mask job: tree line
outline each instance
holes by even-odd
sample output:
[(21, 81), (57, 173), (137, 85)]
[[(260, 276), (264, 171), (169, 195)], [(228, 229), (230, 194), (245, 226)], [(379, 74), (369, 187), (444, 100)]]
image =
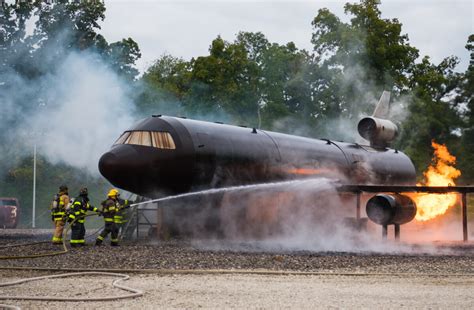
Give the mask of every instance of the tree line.
[[(346, 23), (327, 9), (320, 9), (312, 22), (312, 51), (298, 49), (292, 41), (283, 45), (269, 42), (263, 33), (240, 32), (233, 41), (226, 41), (219, 36), (211, 42), (208, 55), (187, 61), (170, 55), (163, 55), (140, 77), (145, 87), (136, 104), (143, 111), (156, 111), (160, 103), (174, 103), (175, 109), (179, 113), (212, 117), (228, 117), (234, 122), (274, 130), (295, 132), (308, 136), (347, 139), (349, 130), (353, 133), (360, 115), (372, 113), (374, 101), (385, 89), (392, 92), (393, 118), (401, 128), (401, 135), (394, 146), (410, 155), (420, 173), (429, 164), (432, 155), (431, 140), (446, 144), (457, 157), (465, 182), (471, 182), (474, 174), (473, 95), (474, 35), (469, 36), (466, 47), (471, 54), (470, 65), (465, 73), (454, 71), (460, 60), (454, 56), (446, 57), (437, 65), (427, 56), (420, 58), (419, 50), (410, 44), (407, 34), (402, 33), (402, 24), (396, 19), (383, 19), (379, 8), (380, 2), (376, 0), (363, 0), (356, 3), (346, 3), (344, 12), (352, 18)], [(342, 121), (350, 126), (339, 130), (337, 123)]]
[[(110, 44), (100, 33), (100, 23), (105, 17), (106, 5), (100, 1), (81, 2), (60, 0), (50, 4), (40, 1), (3, 4), (0, 13), (0, 101), (13, 100), (16, 107), (23, 111), (30, 111), (40, 104), (33, 93), (26, 90), (14, 98), (5, 98), (4, 94), (18, 86), (11, 73), (32, 85), (56, 69), (50, 63), (60, 63), (69, 51), (92, 52), (132, 86), (132, 100), (138, 114), (144, 116), (154, 113), (165, 113), (246, 125), (264, 129), (338, 140), (354, 139), (356, 124), (362, 114), (370, 114), (383, 89), (392, 92), (393, 118), (402, 131), (394, 146), (405, 152), (412, 158), (419, 173), (429, 164), (432, 155), (431, 142), (445, 143), (458, 160), (457, 166), (463, 173), (462, 182), (471, 184), (474, 174), (474, 123), (473, 119), (474, 57), (474, 35), (468, 36), (466, 48), (471, 54), (470, 65), (464, 73), (455, 70), (460, 60), (453, 55), (435, 64), (429, 56), (421, 57), (419, 50), (411, 44), (398, 19), (382, 19), (379, 0), (365, 0), (344, 4), (344, 11), (351, 19), (346, 23), (328, 9), (320, 9), (312, 21), (312, 50), (299, 49), (293, 42), (282, 44), (270, 42), (262, 32), (239, 32), (231, 42), (218, 35), (210, 44), (208, 55), (185, 60), (171, 55), (161, 55), (141, 76), (134, 65), (141, 56), (139, 46), (131, 37)], [(31, 156), (13, 164), (6, 162), (0, 178), (0, 195), (6, 195), (5, 189), (27, 188), (30, 181)], [(0, 149), (3, 154), (12, 154), (11, 143), (5, 131)], [(17, 119), (4, 114), (1, 118), (2, 123), (14, 125)], [(32, 34), (27, 34), (27, 23), (34, 16), (36, 20)], [(45, 161), (42, 169), (53, 171)], [(59, 182), (61, 174), (58, 170), (59, 176), (52, 177)]]

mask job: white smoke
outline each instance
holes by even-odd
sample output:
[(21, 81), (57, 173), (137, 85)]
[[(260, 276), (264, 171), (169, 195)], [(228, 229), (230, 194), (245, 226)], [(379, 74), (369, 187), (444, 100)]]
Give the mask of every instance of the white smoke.
[[(241, 195), (237, 195), (237, 199), (232, 200), (223, 218), (226, 237), (232, 240), (237, 241), (258, 250), (275, 251), (331, 251), (358, 252), (371, 251), (380, 252), (398, 250), (398, 246), (385, 242), (371, 231), (357, 228), (357, 222), (355, 218), (355, 195), (348, 201), (342, 198), (332, 180), (322, 178), (316, 179), (293, 181), (282, 188), (278, 188), (273, 193), (258, 191), (253, 193), (254, 199), (244, 199)], [(243, 209), (246, 213), (244, 228), (239, 226), (238, 215)], [(252, 192), (247, 194), (252, 197)], [(245, 227), (251, 231), (246, 231)]]
[(412, 94), (407, 94), (409, 95), (402, 95), (395, 100), (395, 101), (391, 103), (390, 108), (390, 120), (399, 125), (401, 123), (409, 117), (409, 109), (410, 101), (413, 101)]
[(38, 146), (38, 152), (53, 164), (64, 163), (74, 167), (84, 169), (94, 175), (98, 174), (97, 164), (99, 158), (112, 144), (123, 130), (130, 126), (133, 120), (133, 106), (127, 96), (128, 86), (94, 54), (73, 52), (69, 54), (53, 73), (42, 79), (42, 87), (39, 91), (38, 96), (43, 101), (29, 118), (28, 124), (17, 129), (19, 136), (32, 136)]
[[(382, 227), (367, 220), (365, 212), (365, 200), (361, 201), (361, 212), (362, 220), (356, 222), (356, 195), (342, 197), (332, 179), (319, 178), (214, 189), (157, 199), (159, 208), (164, 208), (164, 219), (167, 224), (173, 226), (173, 231), (190, 238), (194, 246), (207, 250), (243, 251), (256, 252), (285, 252), (304, 251), (403, 253), (418, 253), (443, 254), (450, 253), (450, 249), (440, 249), (430, 244), (413, 244), (413, 235), (402, 226), (401, 241), (394, 241), (392, 226), (389, 230), (388, 240), (382, 238)], [(173, 204), (167, 204), (166, 200), (178, 200)], [(193, 198), (193, 200), (179, 201), (184, 198)], [(153, 212), (152, 219), (157, 216)], [(219, 192), (224, 195), (216, 196)]]

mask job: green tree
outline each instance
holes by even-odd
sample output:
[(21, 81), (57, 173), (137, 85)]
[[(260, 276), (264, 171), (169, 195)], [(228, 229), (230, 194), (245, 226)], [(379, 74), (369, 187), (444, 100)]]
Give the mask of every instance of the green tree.
[(281, 45), (269, 42), (262, 33), (239, 32), (235, 44), (240, 44), (244, 46), (247, 51), (249, 59), (255, 63), (257, 69), (253, 72), (257, 75), (253, 80), (255, 81), (259, 107), (261, 110), (261, 120), (258, 121), (266, 128), (271, 128), (275, 126), (275, 122), (287, 117), (297, 118), (299, 122), (303, 121), (306, 123), (311, 117), (310, 104), (311, 106), (311, 91), (307, 82), (308, 78), (310, 63), (310, 56), (304, 51), (298, 50), (292, 41), (285, 45)]
[(138, 75), (138, 71), (134, 67), (135, 63), (141, 56), (138, 44), (131, 38), (126, 39), (110, 44), (106, 40), (102, 35), (97, 32), (101, 29), (99, 22), (103, 21), (105, 17), (105, 4), (101, 1), (79, 1), (59, 0), (50, 5), (38, 4), (35, 13), (38, 17), (34, 33), (33, 40), (38, 42), (39, 48), (34, 51), (38, 54), (38, 59), (44, 63), (49, 63), (44, 59), (56, 59), (58, 61), (67, 55), (67, 51), (90, 51), (101, 55), (106, 62), (117, 72), (130, 79), (134, 79)]
[(212, 42), (210, 49), (210, 55), (191, 60), (190, 88), (184, 102), (185, 106), (189, 111), (203, 113), (227, 113), (238, 122), (243, 122), (253, 125), (257, 124), (258, 101), (257, 86), (258, 68), (255, 63), (248, 58), (248, 54), (245, 48), (242, 44), (234, 44), (224, 41), (220, 36)]
[(471, 34), (468, 39), (468, 41), (466, 45), (466, 49), (470, 52), (470, 62), (462, 82), (462, 88), (461, 99), (467, 106), (467, 110), (465, 114), (465, 120), (468, 128), (474, 128), (474, 34)]
[[(291, 42), (284, 45), (270, 43), (263, 33), (240, 32), (234, 42), (228, 42), (219, 37), (212, 41), (208, 55), (187, 61), (167, 55), (162, 57), (145, 73), (143, 80), (146, 90), (142, 106), (148, 109), (160, 106), (161, 102), (173, 102), (183, 113), (204, 114), (208, 120), (210, 114), (229, 115), (234, 123), (243, 123), (281, 131), (294, 132), (297, 127), (306, 126), (297, 133), (312, 136), (328, 136), (341, 139), (348, 137), (341, 131), (339, 137), (334, 129), (334, 120), (349, 120), (354, 129), (361, 113), (372, 114), (374, 106), (369, 104), (379, 98), (383, 90), (390, 90), (395, 103), (410, 114), (401, 120), (402, 134), (395, 146), (409, 152), (418, 168), (424, 168), (431, 158), (431, 142), (433, 138), (461, 152), (461, 145), (469, 145), (469, 129), (472, 124), (472, 65), (464, 76), (454, 71), (458, 60), (454, 57), (448, 57), (438, 64), (433, 64), (427, 56), (417, 63), (419, 51), (409, 43), (408, 35), (402, 33), (402, 24), (396, 19), (383, 19), (379, 8), (380, 2), (375, 0), (364, 0), (344, 5), (345, 13), (351, 17), (350, 22), (343, 22), (327, 9), (321, 9), (313, 21), (313, 54), (300, 50)], [(467, 112), (459, 118), (464, 104), (468, 106)], [(467, 46), (472, 52), (472, 39)]]
[(184, 111), (182, 107), (182, 103), (189, 89), (189, 81), (191, 72), (190, 63), (178, 58), (164, 54), (153, 63), (144, 74), (139, 84), (139, 94), (136, 100), (136, 105), (141, 114), (146, 115), (161, 113), (168, 113), (174, 115), (182, 115)]
[(367, 104), (369, 97), (377, 98), (383, 90), (391, 90), (393, 101), (405, 101), (405, 105), (400, 108), (408, 110), (409, 114), (400, 124), (402, 128), (396, 147), (406, 151), (411, 156), (420, 173), (431, 160), (431, 140), (434, 139), (455, 149), (458, 144), (462, 126), (459, 116), (459, 104), (453, 99), (460, 90), (461, 75), (453, 71), (458, 61), (455, 57), (448, 57), (437, 65), (433, 64), (427, 56), (417, 63), (418, 50), (409, 44), (408, 36), (402, 33), (402, 24), (396, 19), (383, 19), (379, 8), (380, 0), (362, 0), (357, 3), (348, 3), (344, 6), (346, 14), (352, 15), (350, 22), (345, 23), (327, 9), (321, 9), (313, 21), (314, 31), (312, 41), (314, 45), (315, 59), (320, 67), (318, 77), (313, 83), (320, 91), (314, 97), (320, 104), (325, 117), (357, 120), (360, 113), (370, 114), (373, 108)]
[[(138, 72), (134, 67), (136, 61), (140, 56), (138, 45), (130, 38), (110, 44), (99, 33), (100, 27), (99, 23), (105, 18), (105, 7), (103, 1), (73, 1), (59, 0), (49, 4), (44, 1), (16, 1), (12, 3), (1, 2), (0, 9), (0, 105), (4, 111), (0, 115), (0, 153), (2, 157), (0, 164), (0, 195), (14, 195), (21, 198), (28, 197), (28, 199), (22, 199), (23, 210), (28, 210), (31, 206), (32, 158), (24, 155), (26, 154), (17, 131), (27, 131), (29, 117), (33, 117), (39, 106), (51, 104), (44, 97), (48, 95), (44, 88), (50, 83), (49, 76), (54, 75), (56, 71), (71, 53), (85, 53), (97, 56), (87, 58), (93, 61), (101, 61), (106, 63), (123, 77), (130, 80), (134, 79)], [(82, 177), (76, 184), (85, 181), (89, 176), (73, 168), (59, 165), (53, 166), (40, 158), (38, 162), (38, 174), (37, 178), (38, 190), (38, 199), (44, 209), (49, 203), (51, 193), (54, 193), (59, 182), (58, 175), (71, 180), (73, 175)], [(104, 188), (105, 180), (89, 178), (88, 183), (97, 185), (95, 189)], [(26, 32), (26, 26), (29, 22), (34, 25), (32, 36)], [(26, 215), (23, 220), (30, 220)]]
[(462, 125), (456, 104), (452, 103), (452, 98), (459, 84), (460, 78), (460, 74), (453, 72), (458, 60), (454, 57), (449, 57), (443, 60), (438, 66), (431, 63), (429, 57), (424, 57), (422, 61), (414, 66), (411, 72), (409, 87), (411, 91), (411, 95), (408, 108), (410, 113), (407, 119), (403, 122), (402, 127), (401, 136), (397, 146), (406, 151), (413, 160), (420, 173), (430, 163), (431, 157), (431, 141), (434, 140), (439, 143), (448, 144), (448, 147), (455, 146), (459, 138), (458, 132)]
[[(65, 183), (69, 188), (69, 194), (73, 197), (77, 197), (79, 189), (84, 186), (88, 186), (91, 203), (97, 207), (104, 198), (104, 194), (110, 187), (107, 181), (101, 178), (95, 178), (91, 176), (86, 172), (77, 170), (63, 164), (52, 165), (45, 159), (38, 155), (37, 162), (36, 211), (36, 223), (37, 227), (51, 227), (51, 220), (49, 206), (55, 193), (57, 193), (58, 186)], [(32, 177), (33, 171), (32, 167), (33, 157), (25, 157), (16, 165), (7, 171), (0, 181), (0, 196), (18, 197), (21, 205), (20, 218), (22, 227), (31, 227), (32, 215), (31, 209), (32, 195)], [(98, 220), (100, 226), (102, 221)]]
[(219, 37), (212, 41), (209, 56), (199, 57), (188, 62), (166, 55), (159, 58), (145, 73), (142, 80), (146, 88), (141, 97), (148, 103), (139, 102), (140, 107), (163, 107), (162, 102), (180, 102), (187, 113), (195, 115), (204, 114), (208, 118), (216, 114), (229, 116), (233, 122), (256, 126), (272, 127), (275, 121), (285, 117), (297, 118), (299, 122), (305, 119), (302, 112), (308, 110), (309, 87), (304, 80), (308, 70), (310, 56), (304, 51), (298, 50), (293, 43), (281, 45), (269, 42), (262, 33), (240, 32), (234, 42), (227, 42)]
[(376, 0), (363, 0), (358, 3), (346, 3), (344, 12), (353, 16), (349, 23), (345, 23), (327, 9), (320, 9), (312, 23), (314, 30), (312, 41), (314, 48), (316, 60), (322, 68), (323, 78), (319, 87), (322, 101), (331, 105), (325, 109), (332, 114), (352, 118), (357, 117), (358, 112), (364, 111), (368, 112), (365, 103), (368, 98), (366, 93), (380, 94), (384, 89), (399, 92), (406, 88), (408, 82), (406, 76), (418, 55), (418, 50), (408, 44), (408, 35), (401, 35), (401, 23), (396, 19), (383, 19), (378, 7), (380, 2)]
[(107, 49), (107, 53), (109, 62), (114, 70), (120, 75), (132, 81), (140, 72), (134, 67), (136, 62), (141, 56), (140, 50), (138, 44), (131, 38), (126, 39), (122, 39), (121, 41), (110, 44)]
[(458, 158), (459, 166), (462, 172), (462, 178), (466, 183), (471, 184), (474, 180), (474, 34), (470, 34), (466, 47), (466, 48), (470, 53), (470, 63), (462, 79), (461, 87), (461, 91), (456, 101), (461, 105), (465, 105), (465, 112), (463, 115), (463, 120), (464, 124), (463, 133), (460, 145), (459, 154), (462, 154)]

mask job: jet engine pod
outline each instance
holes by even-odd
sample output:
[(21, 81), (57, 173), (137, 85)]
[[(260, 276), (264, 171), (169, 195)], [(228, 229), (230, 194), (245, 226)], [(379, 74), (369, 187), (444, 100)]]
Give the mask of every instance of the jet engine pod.
[(415, 202), (410, 198), (406, 196), (398, 194), (378, 194), (368, 200), (366, 207), (366, 212), (369, 219), (378, 224), (383, 225), (388, 225), (392, 224), (399, 225), (410, 222), (415, 216), (417, 211)]
[(394, 123), (389, 120), (372, 117), (365, 117), (359, 121), (358, 126), (358, 131), (361, 136), (365, 139), (369, 141), (374, 146), (385, 147), (389, 145), (396, 138), (398, 134), (398, 127)]

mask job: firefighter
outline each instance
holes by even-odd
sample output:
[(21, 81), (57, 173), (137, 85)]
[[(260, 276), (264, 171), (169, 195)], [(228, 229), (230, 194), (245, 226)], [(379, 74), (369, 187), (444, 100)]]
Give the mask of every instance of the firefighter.
[(90, 205), (88, 195), (88, 190), (86, 187), (82, 187), (79, 193), (79, 197), (77, 197), (72, 205), (71, 209), (69, 213), (68, 221), (72, 223), (71, 232), (71, 236), (70, 243), (72, 247), (83, 246), (85, 245), (85, 228), (84, 224), (85, 220), (85, 216), (88, 211), (98, 212), (97, 208)]
[(118, 246), (118, 240), (119, 227), (122, 223), (123, 218), (121, 212), (123, 209), (128, 208), (128, 201), (119, 198), (120, 195), (117, 189), (111, 189), (108, 194), (108, 198), (102, 202), (102, 214), (104, 218), (105, 223), (105, 227), (96, 240), (96, 245), (100, 246), (109, 233), (111, 234), (111, 246)]
[(124, 225), (127, 221), (127, 220), (124, 215), (125, 215), (125, 209), (129, 208), (130, 204), (128, 200), (126, 199), (122, 199), (120, 198), (120, 194), (116, 189), (117, 193), (117, 201), (119, 205), (119, 207), (115, 215), (114, 216), (114, 222), (117, 228), (117, 233), (119, 236), (122, 232), (121, 230), (123, 229)]
[(62, 185), (59, 187), (59, 191), (54, 197), (51, 207), (51, 213), (53, 224), (54, 222), (55, 230), (52, 239), (52, 244), (62, 244), (63, 238), (63, 232), (65, 224), (65, 218), (67, 210), (69, 206), (70, 200), (68, 193), (68, 188), (66, 185)]

